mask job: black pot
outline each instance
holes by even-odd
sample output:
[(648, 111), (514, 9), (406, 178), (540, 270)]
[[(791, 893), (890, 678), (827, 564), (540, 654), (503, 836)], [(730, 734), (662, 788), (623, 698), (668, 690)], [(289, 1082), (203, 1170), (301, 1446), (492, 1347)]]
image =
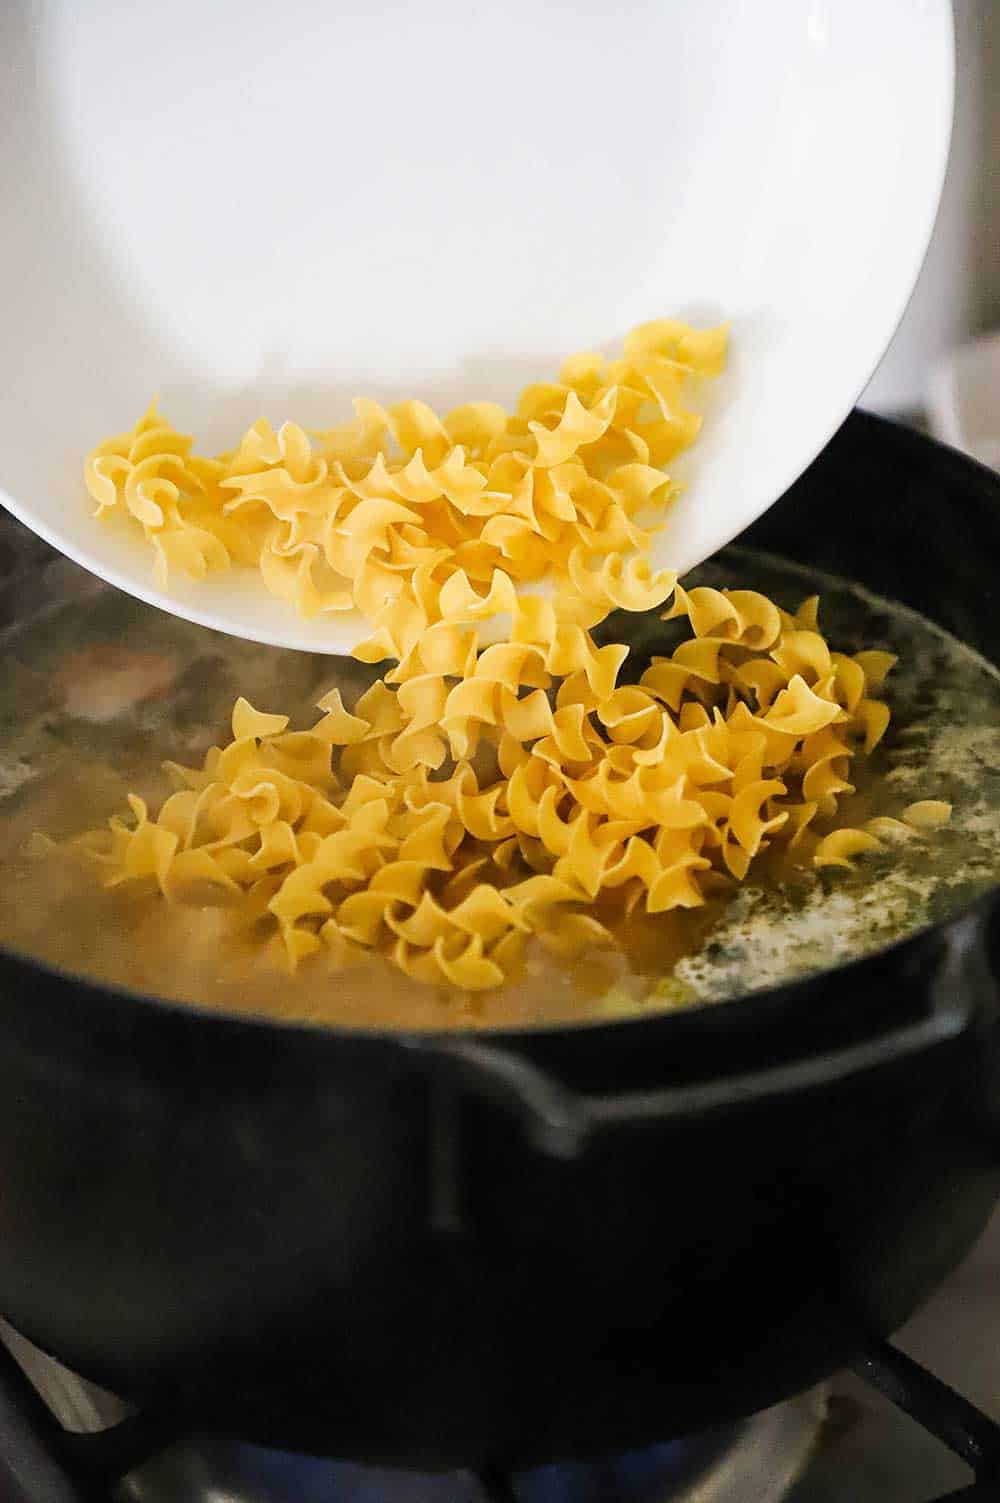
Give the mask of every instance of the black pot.
[[(0, 1061), (0, 1307), (23, 1332), (81, 1371), (126, 1395), (271, 1444), (411, 1466), (522, 1464), (665, 1439), (758, 1408), (810, 1383), (901, 1322), (972, 1244), (1000, 1193), (1000, 1038), (996, 989), (1000, 916), (989, 903), (858, 963), (728, 1004), (645, 1020), (528, 1033), (449, 1036), (365, 1035), (227, 1018), (101, 989), (8, 955), (0, 959), (4, 1047)], [(1000, 556), (1000, 479), (954, 453), (860, 413), (748, 540), (846, 575), (918, 608), (996, 660), (1000, 654), (995, 578)]]

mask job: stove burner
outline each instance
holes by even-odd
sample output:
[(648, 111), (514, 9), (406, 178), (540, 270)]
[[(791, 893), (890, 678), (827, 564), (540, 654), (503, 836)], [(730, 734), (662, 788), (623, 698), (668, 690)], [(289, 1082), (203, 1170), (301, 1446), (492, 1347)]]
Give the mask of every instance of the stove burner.
[(124, 1481), (117, 1490), (116, 1503), (192, 1503), (206, 1498), (254, 1503), (431, 1503), (669, 1503), (774, 1503), (783, 1498), (812, 1451), (825, 1413), (824, 1391), (817, 1391), (776, 1407), (739, 1426), (590, 1463), (560, 1463), (511, 1477), (503, 1473), (434, 1475), (399, 1472), (302, 1457), (214, 1440), (191, 1447), (181, 1445)]

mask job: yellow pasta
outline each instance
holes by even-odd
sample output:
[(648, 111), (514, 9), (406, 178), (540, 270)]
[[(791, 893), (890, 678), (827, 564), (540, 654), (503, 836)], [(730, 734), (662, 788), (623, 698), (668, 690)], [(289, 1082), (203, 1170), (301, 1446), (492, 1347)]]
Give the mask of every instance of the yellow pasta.
[(645, 610), (666, 600), (674, 581), (668, 573), (651, 574), (640, 555), (653, 533), (636, 515), (663, 508), (679, 490), (662, 467), (695, 438), (701, 420), (683, 404), (690, 378), (717, 376), (725, 360), (726, 329), (696, 331), (663, 319), (631, 332), (620, 360), (578, 355), (565, 363), (558, 382), (526, 388), (513, 415), (491, 402), (469, 403), (440, 418), (424, 403), (412, 401), (388, 409), (362, 398), (355, 403), (355, 423), (311, 434), (289, 421), (276, 431), (265, 419), (253, 425), (233, 452), (211, 459), (195, 456), (191, 437), (177, 433), (152, 405), (131, 431), (104, 442), (88, 456), (83, 477), (100, 517), (118, 508), (141, 527), (154, 553), (157, 580), (164, 586), (175, 568), (197, 578), (235, 563), (256, 565), (267, 588), (308, 616), (357, 608), (376, 628), (365, 647), (370, 661), (405, 656), (424, 629), (438, 621), (481, 620), (508, 608), (514, 585), (554, 576), (562, 613), (590, 627), (614, 606)]
[[(742, 880), (769, 849), (821, 867), (839, 866), (947, 819), (949, 806), (929, 800), (856, 829), (835, 827), (855, 758), (872, 752), (890, 720), (880, 691), (894, 660), (884, 652), (835, 653), (820, 632), (815, 597), (792, 615), (754, 591), (686, 588), (646, 564), (651, 518), (677, 491), (662, 467), (695, 437), (700, 421), (683, 403), (689, 378), (720, 373), (727, 336), (662, 319), (631, 331), (620, 360), (572, 356), (556, 381), (526, 388), (514, 414), (482, 401), (439, 417), (421, 401), (388, 408), (359, 399), (354, 422), (311, 436), (295, 424), (256, 423), (231, 454), (205, 460), (151, 408), (131, 432), (100, 445), (86, 461), (86, 483), (100, 513), (123, 506), (152, 543), (161, 575), (176, 566), (196, 575), (232, 562), (257, 564), (267, 586), (308, 613), (359, 608), (373, 627), (355, 656), (390, 666), (353, 706), (328, 693), (308, 730), (237, 700), (229, 745), (211, 749), (201, 767), (167, 766), (176, 790), (154, 816), (133, 796), (130, 816), (76, 842), (109, 883), (142, 882), (171, 902), (242, 902), (292, 965), (319, 955), (332, 967), (352, 966), (378, 950), (411, 978), (471, 990), (492, 989), (517, 972), (531, 937), (561, 956), (612, 943), (627, 914), (695, 907)], [(663, 604), (663, 620), (685, 622), (690, 635), (629, 682), (624, 644), (597, 645), (591, 630), (614, 608), (645, 612)], [(508, 615), (506, 639), (484, 644), (482, 623)], [(548, 573), (555, 578), (551, 599), (524, 588)]]
[(910, 805), (903, 811), (902, 818), (905, 824), (916, 830), (935, 829), (947, 823), (951, 814), (951, 805), (945, 801), (935, 800), (921, 800)]
[[(828, 648), (811, 625), (806, 645), (800, 624), (751, 592), (678, 592), (666, 615), (686, 618), (693, 634), (631, 683), (618, 682), (627, 650), (598, 646), (587, 630), (559, 626), (551, 603), (528, 597), (515, 602), (512, 640), (480, 648), (469, 628), (439, 622), (349, 709), (335, 691), (319, 702), (319, 719), (306, 731), (289, 730), (285, 716), (260, 712), (242, 699), (234, 706), (230, 744), (210, 751), (200, 768), (169, 767), (176, 789), (153, 820), (141, 800), (131, 799), (132, 817), (80, 842), (111, 883), (146, 880), (171, 901), (245, 901), (268, 917), (290, 965), (318, 955), (339, 968), (378, 949), (412, 978), (471, 990), (493, 988), (518, 971), (527, 939), (534, 936), (559, 955), (615, 942), (616, 926), (637, 907), (651, 914), (700, 905), (721, 884), (740, 882), (768, 847), (810, 848), (815, 866), (851, 866), (857, 856), (881, 848), (894, 820), (812, 834), (816, 820), (829, 827), (863, 741), (872, 693), (861, 654), (828, 673)], [(947, 806), (926, 802), (907, 809), (901, 830), (941, 822)], [(750, 673), (753, 664), (774, 668), (774, 676)]]

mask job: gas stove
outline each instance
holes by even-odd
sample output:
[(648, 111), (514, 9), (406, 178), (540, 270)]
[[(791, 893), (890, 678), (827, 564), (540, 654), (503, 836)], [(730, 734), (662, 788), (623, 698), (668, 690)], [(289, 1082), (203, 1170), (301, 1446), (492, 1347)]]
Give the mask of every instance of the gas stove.
[(172, 1434), (168, 1423), (133, 1413), (122, 1401), (82, 1380), (0, 1322), (7, 1358), (0, 1385), (0, 1500), (4, 1503), (779, 1503), (920, 1503), (957, 1495), (966, 1503), (1000, 1500), (1000, 1364), (1000, 1211), (975, 1251), (889, 1346), (877, 1346), (849, 1372), (733, 1427), (594, 1462), (556, 1464), (518, 1475), (415, 1474), (272, 1451), (216, 1435)]

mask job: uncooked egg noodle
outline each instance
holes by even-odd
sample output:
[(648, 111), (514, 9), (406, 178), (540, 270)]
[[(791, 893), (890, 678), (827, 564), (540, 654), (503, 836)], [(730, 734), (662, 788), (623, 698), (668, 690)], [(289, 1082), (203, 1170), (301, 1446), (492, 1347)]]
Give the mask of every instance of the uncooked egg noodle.
[(696, 438), (702, 418), (685, 404), (687, 388), (722, 371), (726, 348), (726, 328), (698, 331), (667, 319), (633, 329), (618, 361), (584, 353), (566, 360), (558, 381), (526, 387), (512, 415), (492, 402), (471, 402), (440, 418), (422, 401), (408, 401), (388, 409), (368, 399), (355, 401), (355, 422), (310, 435), (296, 423), (255, 423), (235, 450), (214, 459), (196, 456), (191, 438), (175, 431), (153, 405), (131, 431), (103, 442), (86, 459), (85, 482), (100, 515), (122, 508), (141, 526), (155, 554), (155, 574), (164, 588), (174, 568), (198, 578), (236, 562), (258, 567), (266, 587), (308, 616), (357, 608), (374, 626), (372, 638), (357, 649), (366, 661), (405, 657), (431, 621), (486, 618), (509, 607), (514, 587), (552, 576), (561, 620), (593, 625), (611, 608), (650, 609), (668, 597), (674, 579), (667, 571), (653, 575), (642, 556), (657, 528), (648, 518), (678, 493), (663, 466)]
[[(416, 400), (390, 409), (358, 400), (355, 423), (310, 436), (298, 425), (257, 423), (232, 453), (205, 460), (151, 408), (131, 432), (103, 443), (87, 458), (86, 483), (101, 513), (122, 505), (144, 530), (163, 581), (176, 566), (198, 577), (234, 562), (258, 566), (266, 586), (308, 614), (359, 608), (374, 628), (354, 655), (393, 665), (349, 707), (336, 688), (319, 700), (320, 719), (304, 730), (239, 698), (232, 714), (232, 740), (195, 767), (167, 764), (176, 789), (155, 814), (133, 793), (129, 815), (72, 843), (99, 866), (106, 886), (146, 882), (172, 903), (237, 902), (267, 918), (290, 966), (320, 954), (333, 967), (353, 966), (378, 951), (414, 980), (487, 990), (518, 974), (530, 936), (560, 956), (614, 944), (618, 918), (695, 908), (744, 880), (761, 853), (780, 845), (814, 867), (837, 866), (948, 820), (948, 803), (924, 799), (901, 813), (838, 829), (837, 814), (856, 758), (870, 756), (890, 722), (882, 685), (895, 659), (886, 651), (834, 652), (819, 629), (815, 597), (791, 615), (752, 589), (686, 588), (644, 559), (654, 529), (645, 517), (678, 491), (663, 466), (697, 436), (700, 418), (683, 404), (687, 383), (722, 370), (726, 333), (660, 320), (631, 332), (619, 361), (581, 354), (565, 363), (558, 382), (527, 387), (513, 416), (491, 402), (470, 403), (441, 418)], [(591, 631), (614, 609), (645, 612), (666, 604), (663, 620), (686, 626), (687, 636), (628, 682), (625, 644), (597, 644)], [(499, 615), (511, 621), (506, 640), (485, 645), (479, 628)], [(525, 585), (552, 576), (552, 598), (526, 592)]]

